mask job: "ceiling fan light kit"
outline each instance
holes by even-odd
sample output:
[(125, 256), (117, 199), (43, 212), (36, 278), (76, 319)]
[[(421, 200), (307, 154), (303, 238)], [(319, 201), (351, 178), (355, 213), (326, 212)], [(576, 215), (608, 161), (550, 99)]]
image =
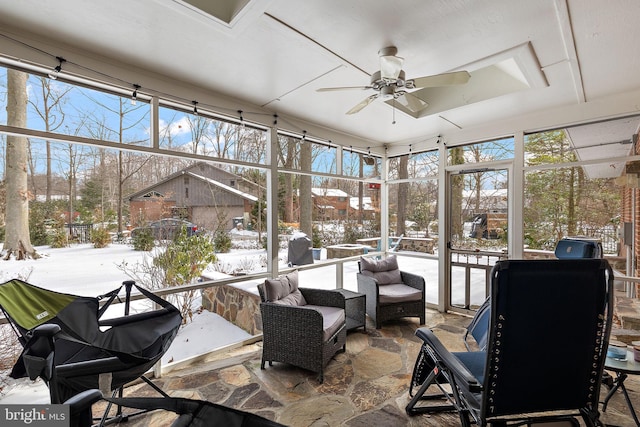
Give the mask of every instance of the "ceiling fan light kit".
[(387, 47), (382, 49), (378, 52), (380, 59), (380, 68), (381, 78), (388, 81), (393, 81), (397, 79), (402, 69), (404, 58), (398, 57), (396, 56), (397, 52), (397, 48), (393, 47)]
[(409, 109), (422, 109), (427, 108), (429, 104), (424, 100), (418, 98), (405, 90), (429, 87), (434, 87), (464, 84), (469, 80), (470, 74), (466, 71), (453, 72), (421, 77), (410, 79), (405, 79), (405, 73), (402, 69), (404, 58), (397, 56), (397, 47), (392, 46), (379, 49), (380, 69), (371, 75), (370, 85), (366, 86), (323, 88), (318, 89), (319, 92), (358, 89), (364, 90), (372, 89), (378, 93), (371, 95), (349, 110), (346, 114), (356, 114), (378, 98), (385, 100), (396, 99)]

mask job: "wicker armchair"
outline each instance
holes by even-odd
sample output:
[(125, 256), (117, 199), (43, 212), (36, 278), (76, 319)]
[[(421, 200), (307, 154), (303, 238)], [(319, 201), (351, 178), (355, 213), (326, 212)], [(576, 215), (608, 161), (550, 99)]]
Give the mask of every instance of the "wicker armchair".
[(405, 317), (419, 317), (421, 326), (425, 323), (425, 281), (423, 277), (411, 273), (399, 271), (396, 256), (392, 255), (382, 260), (375, 260), (362, 257), (358, 264), (360, 269), (357, 275), (358, 292), (366, 294), (366, 313), (375, 323), (377, 329), (381, 328), (384, 321)]
[(337, 352), (344, 351), (346, 342), (345, 303), (344, 296), (337, 291), (305, 288), (298, 288), (297, 270), (289, 274), (272, 280), (268, 279), (262, 284), (258, 285), (261, 301), (260, 307), (263, 326), (263, 348), (261, 368), (264, 369), (266, 361), (271, 366), (274, 361), (286, 363), (318, 373), (320, 384), (324, 378), (324, 368)]

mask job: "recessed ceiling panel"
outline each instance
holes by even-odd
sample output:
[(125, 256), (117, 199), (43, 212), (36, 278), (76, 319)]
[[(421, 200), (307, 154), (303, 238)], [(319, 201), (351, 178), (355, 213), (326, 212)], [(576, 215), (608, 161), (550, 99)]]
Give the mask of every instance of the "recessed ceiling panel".
[(180, 4), (181, 3), (203, 15), (215, 18), (227, 24), (231, 24), (234, 19), (251, 0), (217, 0), (213, 1), (207, 0), (173, 0)]
[[(472, 104), (537, 87), (547, 86), (547, 82), (540, 68), (538, 61), (530, 44), (525, 44), (495, 54), (461, 68), (469, 71), (471, 77), (466, 84), (450, 86), (424, 88), (411, 92), (412, 97), (422, 100), (421, 104), (407, 102), (402, 95), (395, 104), (397, 108), (415, 118), (420, 118), (456, 108)], [(387, 104), (394, 105), (394, 100), (388, 100)]]
[[(416, 118), (420, 118), (456, 108), (513, 93), (529, 89), (529, 85), (525, 80), (513, 60), (505, 60), (500, 63), (476, 70), (471, 72), (471, 77), (466, 84), (454, 86), (424, 88), (411, 92), (412, 97), (417, 98), (423, 102), (420, 109), (411, 108), (404, 102), (396, 103), (396, 106), (404, 112)], [(392, 99), (387, 104), (392, 105)]]

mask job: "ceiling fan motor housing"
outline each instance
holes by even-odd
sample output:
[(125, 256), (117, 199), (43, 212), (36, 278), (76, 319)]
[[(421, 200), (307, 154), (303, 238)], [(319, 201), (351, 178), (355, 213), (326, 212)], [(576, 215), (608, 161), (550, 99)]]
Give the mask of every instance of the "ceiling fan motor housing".
[(380, 97), (383, 99), (389, 99), (394, 98), (395, 88), (395, 86), (391, 85), (386, 85), (388, 86), (383, 86), (380, 91)]
[(397, 79), (393, 80), (382, 79), (380, 71), (377, 71), (372, 74), (370, 84), (371, 88), (377, 91), (381, 91), (382, 92), (384, 88), (392, 88), (405, 87), (410, 88), (405, 79), (405, 73), (402, 69), (399, 74)]

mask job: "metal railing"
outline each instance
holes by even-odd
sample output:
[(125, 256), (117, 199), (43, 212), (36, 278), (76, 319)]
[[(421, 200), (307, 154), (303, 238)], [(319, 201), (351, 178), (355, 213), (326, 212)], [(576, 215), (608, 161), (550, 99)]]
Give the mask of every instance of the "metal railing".
[[(508, 259), (507, 252), (498, 251), (480, 251), (472, 250), (450, 249), (451, 271), (451, 286), (448, 293), (448, 303), (454, 312), (459, 308), (462, 313), (472, 309), (472, 284), (475, 290), (481, 286), (484, 291), (483, 301), (489, 293), (490, 287), (490, 274), (493, 267), (498, 260)], [(453, 302), (454, 291), (459, 289), (461, 286), (464, 291), (462, 304)], [(456, 284), (455, 289), (453, 284), (454, 280), (454, 271), (457, 269), (462, 269), (464, 279), (461, 284), (460, 280), (455, 280)], [(474, 275), (473, 271), (481, 271), (480, 275)], [(461, 274), (455, 274), (457, 278)], [(483, 280), (483, 284), (477, 282)], [(478, 279), (478, 277), (482, 277), (483, 279)]]

